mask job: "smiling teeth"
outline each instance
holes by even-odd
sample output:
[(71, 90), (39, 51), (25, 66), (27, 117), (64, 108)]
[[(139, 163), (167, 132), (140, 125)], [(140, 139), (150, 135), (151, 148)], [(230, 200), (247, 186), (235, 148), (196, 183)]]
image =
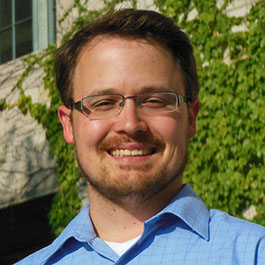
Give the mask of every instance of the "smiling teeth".
[(111, 151), (111, 155), (116, 156), (114, 157), (130, 156), (142, 156), (151, 154), (151, 150), (129, 150), (125, 149), (127, 150), (113, 150)]

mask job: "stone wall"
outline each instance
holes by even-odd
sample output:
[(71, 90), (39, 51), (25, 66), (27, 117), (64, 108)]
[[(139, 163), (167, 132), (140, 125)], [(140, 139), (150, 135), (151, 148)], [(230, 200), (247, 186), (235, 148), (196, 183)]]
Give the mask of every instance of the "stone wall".
[[(49, 150), (44, 131), (41, 125), (28, 114), (24, 116), (17, 107), (0, 112), (0, 195), (0, 208), (19, 203), (55, 192), (57, 187), (55, 171), (55, 161), (50, 157)], [(0, 66), (0, 100), (5, 98), (8, 104), (13, 104), (17, 101), (19, 94), (18, 90), (11, 91), (27, 65), (20, 58)], [(50, 100), (47, 95), (47, 93), (44, 89), (42, 80), (43, 76), (43, 69), (36, 67), (24, 81), (23, 86), (26, 95), (31, 95), (33, 102), (49, 104)]]

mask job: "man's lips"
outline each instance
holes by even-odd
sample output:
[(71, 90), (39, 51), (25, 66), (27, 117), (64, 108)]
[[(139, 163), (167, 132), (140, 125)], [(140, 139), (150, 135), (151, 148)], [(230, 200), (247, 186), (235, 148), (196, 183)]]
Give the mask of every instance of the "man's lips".
[(149, 148), (147, 149), (131, 149), (133, 150), (127, 149), (114, 149), (109, 151), (110, 154), (115, 157), (133, 156), (143, 156), (150, 155), (155, 153), (155, 148)]
[(110, 156), (118, 158), (122, 157), (124, 158), (129, 157), (137, 159), (142, 157), (142, 158), (158, 153), (162, 152), (165, 148), (165, 143), (162, 141), (151, 136), (143, 135), (138, 139), (134, 139), (124, 136), (118, 139), (116, 138), (108, 139), (103, 142), (99, 145), (99, 150), (102, 154), (102, 152), (107, 152)]

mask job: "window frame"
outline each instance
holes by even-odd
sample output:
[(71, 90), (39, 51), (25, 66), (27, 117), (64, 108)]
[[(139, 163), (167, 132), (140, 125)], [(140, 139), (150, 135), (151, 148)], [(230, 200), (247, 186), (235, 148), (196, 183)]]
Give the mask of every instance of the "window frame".
[[(32, 8), (31, 16), (17, 22), (15, 20), (15, 0), (11, 0), (11, 25), (8, 25), (2, 28), (0, 28), (0, 32), (3, 32), (8, 29), (11, 29), (12, 41), (12, 46), (11, 50), (12, 54), (11, 59), (3, 62), (0, 52), (0, 65), (9, 62), (14, 59), (18, 58), (16, 50), (17, 45), (16, 44), (16, 29), (19, 24), (28, 20), (32, 19), (32, 49), (29, 53), (39, 50), (45, 49), (49, 45), (54, 43), (56, 38), (55, 36), (56, 30), (56, 22), (55, 18), (56, 14), (55, 4), (55, 0), (31, 0), (31, 4)], [(0, 49), (2, 49), (1, 44), (0, 42)], [(25, 53), (21, 56), (26, 55)]]

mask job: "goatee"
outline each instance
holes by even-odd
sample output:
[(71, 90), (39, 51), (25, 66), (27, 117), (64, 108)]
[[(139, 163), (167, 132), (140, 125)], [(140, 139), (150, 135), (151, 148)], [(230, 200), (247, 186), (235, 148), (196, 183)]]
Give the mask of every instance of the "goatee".
[[(92, 176), (87, 173), (83, 167), (78, 155), (76, 151), (76, 158), (81, 172), (91, 186), (100, 194), (111, 201), (120, 205), (126, 205), (129, 203), (142, 203), (151, 199), (173, 183), (177, 178), (181, 179), (188, 160), (188, 143), (186, 143), (185, 150), (180, 156), (175, 172), (169, 172), (168, 166), (160, 162), (159, 166), (147, 163), (141, 166), (123, 165), (117, 166), (117, 173), (113, 172), (103, 163), (101, 165), (96, 176)], [(150, 137), (147, 141), (150, 143), (156, 142), (156, 148), (158, 145), (161, 150), (165, 145), (157, 140), (150, 140)], [(107, 142), (100, 145), (100, 152), (106, 152), (106, 147), (110, 144)], [(151, 173), (153, 166), (157, 167), (155, 172)], [(125, 142), (129, 142), (127, 138)], [(119, 174), (118, 176), (114, 174)], [(135, 139), (133, 139), (134, 143)]]

